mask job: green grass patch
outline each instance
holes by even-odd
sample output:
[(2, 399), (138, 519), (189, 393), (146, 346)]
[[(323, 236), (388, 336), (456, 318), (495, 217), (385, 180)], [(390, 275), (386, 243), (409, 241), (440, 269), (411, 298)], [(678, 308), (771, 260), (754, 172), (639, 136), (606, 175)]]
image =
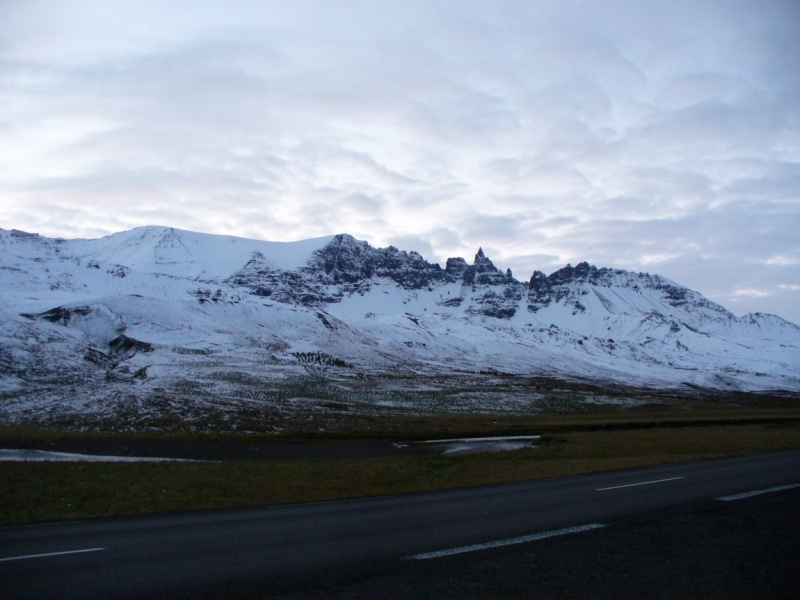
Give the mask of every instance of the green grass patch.
[(452, 457), (425, 455), (363, 459), (348, 459), (204, 463), (0, 463), (0, 522), (5, 524), (170, 511), (223, 508), (325, 500), (500, 483), (723, 456), (800, 448), (800, 423), (786, 420), (767, 424), (743, 424), (675, 426), (648, 425), (644, 428), (609, 428), (569, 431), (576, 424), (559, 423), (560, 431), (546, 435), (540, 447), (510, 452)]

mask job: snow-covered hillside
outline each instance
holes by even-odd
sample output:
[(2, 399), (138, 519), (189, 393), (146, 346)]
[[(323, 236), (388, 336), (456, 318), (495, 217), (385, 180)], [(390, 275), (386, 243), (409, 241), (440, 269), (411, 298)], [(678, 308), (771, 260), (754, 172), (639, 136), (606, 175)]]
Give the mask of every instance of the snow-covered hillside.
[(0, 230), (0, 391), (5, 392), (5, 414), (31, 409), (31, 397), (51, 398), (54, 405), (68, 397), (124, 394), (139, 398), (183, 386), (205, 390), (206, 396), (223, 395), (248, 378), (281, 380), (314, 369), (325, 369), (346, 378), (367, 374), (432, 374), (487, 371), (575, 378), (663, 388), (692, 386), (742, 390), (800, 390), (800, 328), (778, 317), (758, 313), (738, 317), (699, 294), (659, 276), (590, 266), (583, 262), (548, 275), (536, 270), (529, 281), (518, 281), (510, 271), (502, 272), (479, 250), (471, 264), (462, 258), (449, 258), (444, 269), (417, 254), (392, 248), (377, 249), (346, 235), (280, 243), (195, 233), (164, 227), (144, 227), (94, 240), (51, 239), (23, 232)]

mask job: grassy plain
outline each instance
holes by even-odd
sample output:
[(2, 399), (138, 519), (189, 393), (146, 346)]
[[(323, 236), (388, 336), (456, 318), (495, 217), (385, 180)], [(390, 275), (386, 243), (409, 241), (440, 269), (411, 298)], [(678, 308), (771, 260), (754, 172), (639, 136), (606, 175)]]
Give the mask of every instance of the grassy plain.
[[(403, 439), (532, 433), (544, 433), (539, 447), (501, 453), (448, 456), (429, 454), (340, 459), (154, 463), (0, 463), (0, 524), (160, 512), (239, 507), (348, 498), (519, 481), (706, 458), (800, 448), (800, 409), (795, 401), (780, 405), (739, 405), (707, 403), (644, 407), (632, 410), (601, 410), (579, 414), (529, 416), (445, 415), (395, 418), (365, 417), (335, 431), (297, 431), (281, 439)], [(2, 447), (30, 447), (50, 440), (108, 438), (192, 440), (203, 438), (232, 441), (277, 439), (251, 434), (98, 434), (7, 427), (0, 430)]]

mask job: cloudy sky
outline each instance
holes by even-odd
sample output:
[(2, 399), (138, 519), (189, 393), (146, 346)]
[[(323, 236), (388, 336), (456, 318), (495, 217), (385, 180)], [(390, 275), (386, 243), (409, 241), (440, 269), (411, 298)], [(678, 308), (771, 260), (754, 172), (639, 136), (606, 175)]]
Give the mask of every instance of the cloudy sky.
[(159, 224), (200, 231), (285, 241), (345, 232), (378, 245), (394, 244), (441, 263), (449, 256), (472, 257), (480, 245), (499, 267), (511, 267), (519, 279), (585, 260), (593, 264), (659, 273), (697, 290), (739, 314), (751, 311), (773, 312), (800, 323), (800, 6), (795, 0), (548, 1), (272, 1), (266, 2), (1, 0), (0, 11), (0, 226), (64, 237), (95, 237), (141, 225)]

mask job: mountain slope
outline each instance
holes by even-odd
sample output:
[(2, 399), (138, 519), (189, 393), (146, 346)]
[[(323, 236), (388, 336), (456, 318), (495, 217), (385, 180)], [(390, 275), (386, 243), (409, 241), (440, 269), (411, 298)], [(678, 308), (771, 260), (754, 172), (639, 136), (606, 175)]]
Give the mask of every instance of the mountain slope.
[(445, 268), (393, 247), (376, 249), (345, 234), (285, 244), (195, 233), (164, 227), (144, 227), (94, 240), (51, 239), (23, 232), (0, 230), (0, 385), (7, 395), (4, 411), (8, 418), (32, 410), (31, 397), (51, 398), (53, 411), (66, 396), (146, 398), (180, 388), (201, 390), (204, 398), (238, 395), (246, 378), (269, 382), (324, 371), (345, 378), (377, 373), (429, 375), (479, 371), (539, 375), (662, 388), (698, 387), (739, 390), (800, 390), (800, 328), (778, 317), (759, 313), (738, 317), (699, 294), (657, 275), (594, 267), (582, 262), (547, 275), (537, 270), (528, 281), (517, 281), (510, 271), (500, 271), (480, 249), (471, 265), (462, 258), (449, 258)]

